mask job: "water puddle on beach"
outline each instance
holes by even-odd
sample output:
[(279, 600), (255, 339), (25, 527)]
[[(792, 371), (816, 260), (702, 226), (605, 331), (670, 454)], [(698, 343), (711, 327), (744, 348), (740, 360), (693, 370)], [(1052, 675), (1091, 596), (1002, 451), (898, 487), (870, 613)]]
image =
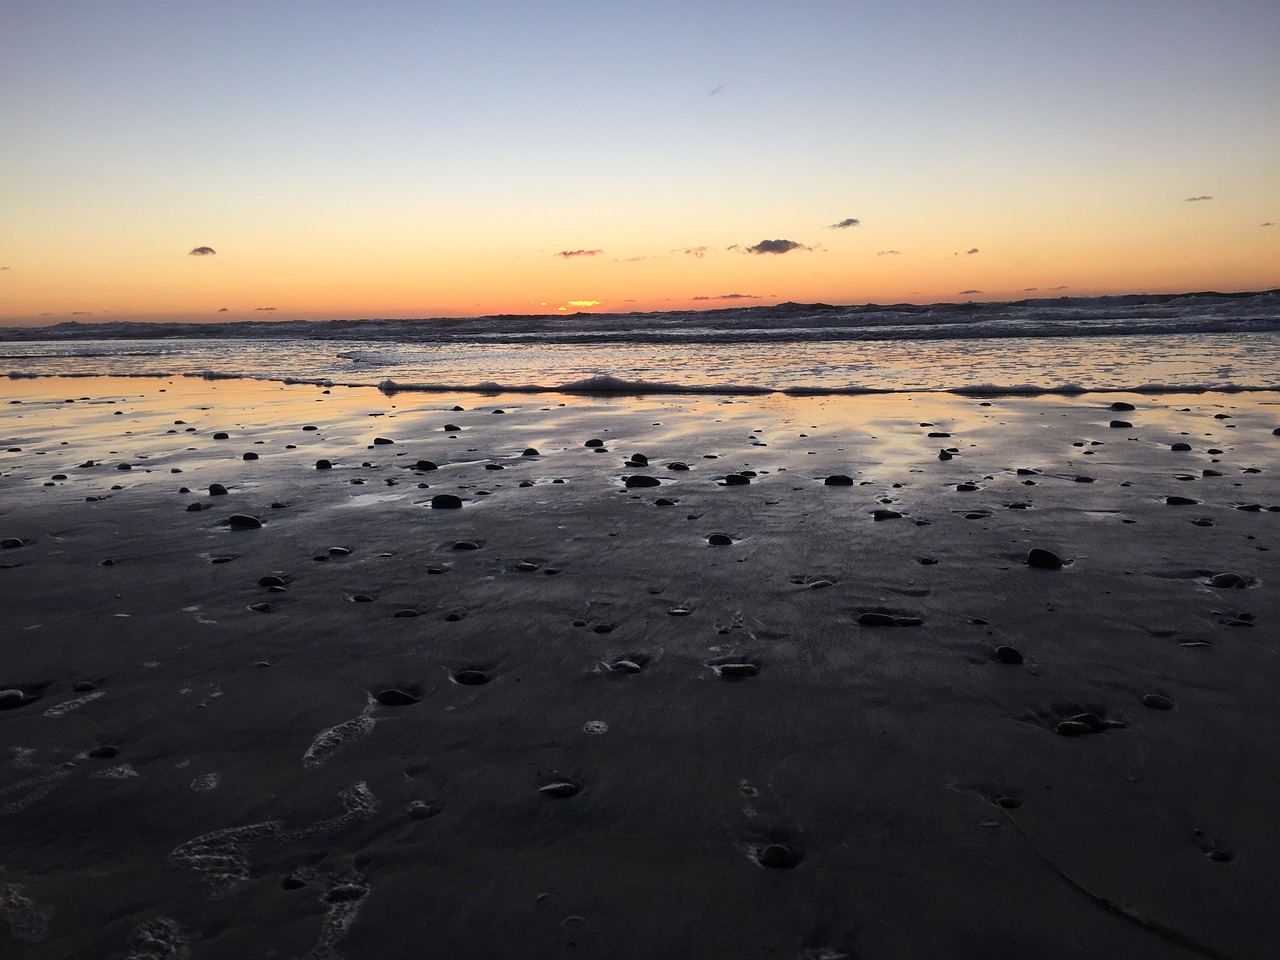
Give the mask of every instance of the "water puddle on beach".
[(405, 493), (369, 493), (357, 495), (349, 498), (344, 505), (350, 507), (367, 507), (389, 502), (401, 501), (407, 497)]

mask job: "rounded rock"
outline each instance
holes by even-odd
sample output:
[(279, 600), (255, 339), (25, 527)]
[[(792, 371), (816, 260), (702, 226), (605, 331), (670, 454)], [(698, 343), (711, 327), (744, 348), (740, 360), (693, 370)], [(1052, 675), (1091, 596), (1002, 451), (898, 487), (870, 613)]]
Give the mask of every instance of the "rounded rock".
[(1000, 663), (1012, 665), (1018, 665), (1024, 663), (1024, 658), (1021, 652), (1014, 647), (1007, 645), (1001, 645), (996, 648), (994, 652), (995, 659)]
[(1149, 708), (1157, 710), (1169, 710), (1173, 709), (1174, 705), (1173, 701), (1168, 697), (1158, 694), (1148, 694), (1142, 697), (1142, 704)]
[(431, 507), (434, 509), (460, 509), (463, 505), (461, 498), (451, 494), (438, 494), (433, 497), (431, 501)]
[(1063, 562), (1059, 556), (1051, 551), (1040, 548), (1033, 548), (1027, 553), (1026, 562), (1032, 568), (1056, 570), (1062, 568)]

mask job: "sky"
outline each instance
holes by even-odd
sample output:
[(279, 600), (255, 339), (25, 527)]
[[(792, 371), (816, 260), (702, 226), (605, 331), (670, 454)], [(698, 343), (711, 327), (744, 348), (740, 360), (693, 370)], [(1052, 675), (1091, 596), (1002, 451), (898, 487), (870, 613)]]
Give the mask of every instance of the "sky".
[(93, 320), (311, 319), (686, 309), (796, 301), (841, 303), (994, 300), (1107, 293), (1269, 289), (1280, 286), (1280, 11), (1277, 0), (942, 0), (546, 2), (495, 0), (393, 2), (117, 0), (0, 0), (0, 325)]

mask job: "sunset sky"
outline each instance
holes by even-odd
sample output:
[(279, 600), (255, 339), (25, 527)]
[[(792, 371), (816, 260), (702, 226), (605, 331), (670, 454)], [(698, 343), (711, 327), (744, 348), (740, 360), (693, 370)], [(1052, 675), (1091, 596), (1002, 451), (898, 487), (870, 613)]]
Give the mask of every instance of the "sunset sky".
[(843, 303), (995, 299), (1122, 292), (1264, 289), (1280, 285), (1280, 3), (1275, 0), (999, 0), (610, 2), (247, 2), (0, 0), (0, 323), (48, 323), (66, 320), (393, 317), (708, 307), (793, 300)]

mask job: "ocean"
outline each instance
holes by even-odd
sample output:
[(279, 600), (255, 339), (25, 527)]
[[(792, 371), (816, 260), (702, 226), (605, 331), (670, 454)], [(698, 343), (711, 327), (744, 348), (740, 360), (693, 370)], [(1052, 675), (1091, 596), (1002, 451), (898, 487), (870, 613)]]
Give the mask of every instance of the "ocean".
[(1280, 290), (1262, 293), (1043, 299), (1003, 303), (835, 307), (827, 304), (786, 304), (707, 311), (396, 320), (183, 323), (71, 322), (40, 328), (0, 328), (0, 367), (10, 378), (111, 376), (235, 378), (377, 387), (385, 391), (573, 392), (750, 394), (780, 392), (798, 394), (901, 392), (1014, 393), (1254, 391), (1280, 389)]

